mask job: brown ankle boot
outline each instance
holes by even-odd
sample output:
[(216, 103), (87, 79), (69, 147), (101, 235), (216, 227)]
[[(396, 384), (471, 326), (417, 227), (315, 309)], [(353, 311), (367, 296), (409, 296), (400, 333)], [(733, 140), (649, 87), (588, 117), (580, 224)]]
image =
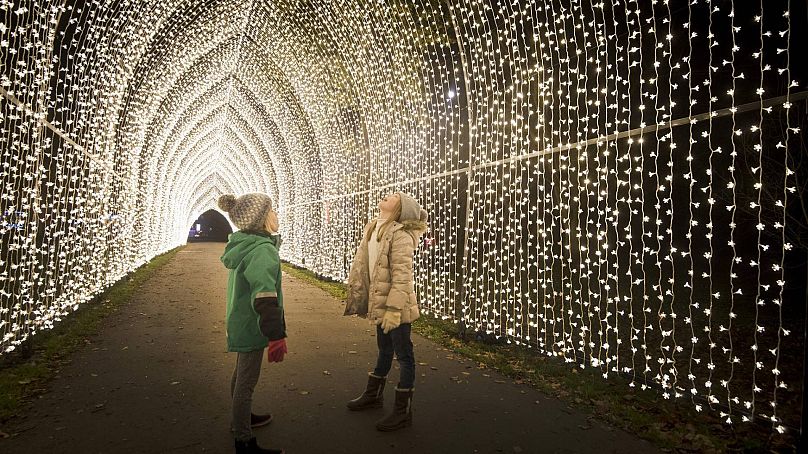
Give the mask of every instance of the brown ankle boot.
[(411, 408), (413, 389), (401, 389), (397, 387), (394, 407), (392, 413), (376, 423), (376, 428), (380, 431), (394, 431), (412, 425), (412, 413)]
[(366, 389), (360, 396), (355, 399), (348, 402), (347, 407), (353, 411), (358, 411), (373, 408), (379, 408), (383, 406), (383, 393), (385, 385), (386, 377), (379, 377), (371, 373), (370, 372)]

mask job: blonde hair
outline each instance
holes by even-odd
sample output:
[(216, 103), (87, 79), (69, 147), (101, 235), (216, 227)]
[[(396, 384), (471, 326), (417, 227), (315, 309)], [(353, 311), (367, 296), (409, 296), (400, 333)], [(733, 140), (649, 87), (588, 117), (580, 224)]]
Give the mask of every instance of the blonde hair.
[(393, 212), (393, 216), (385, 220), (385, 222), (379, 227), (379, 231), (377, 235), (377, 242), (380, 242), (382, 238), (392, 224), (400, 218), (402, 209), (401, 199), (399, 198), (396, 209)]

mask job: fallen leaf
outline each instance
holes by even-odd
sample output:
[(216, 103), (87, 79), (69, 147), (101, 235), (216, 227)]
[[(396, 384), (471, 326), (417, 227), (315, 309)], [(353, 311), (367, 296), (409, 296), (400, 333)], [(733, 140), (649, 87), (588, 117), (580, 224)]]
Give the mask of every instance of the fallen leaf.
[(170, 383), (172, 384), (170, 385), (177, 385), (181, 383), (180, 381), (175, 381)]
[(306, 395), (310, 394), (309, 391), (300, 391), (301, 396), (302, 395)]
[(347, 354), (357, 354), (358, 352), (353, 350), (351, 350), (347, 352), (349, 353)]
[(331, 375), (331, 374), (328, 370), (324, 370), (323, 373), (325, 375)]
[(0, 438), (9, 438), (10, 436), (10, 435), (2, 431), (0, 431)]

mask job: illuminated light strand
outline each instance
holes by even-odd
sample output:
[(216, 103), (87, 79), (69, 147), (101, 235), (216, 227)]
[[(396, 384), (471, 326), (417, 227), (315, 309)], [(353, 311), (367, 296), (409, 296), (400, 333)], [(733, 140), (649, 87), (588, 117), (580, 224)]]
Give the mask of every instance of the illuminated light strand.
[[(793, 173), (790, 168), (789, 152), (783, 150), (783, 157), (783, 198), (780, 202), (782, 213), (782, 224), (775, 227), (780, 229), (782, 242), (779, 269), (776, 264), (772, 266), (775, 271), (779, 271), (780, 278), (777, 282), (779, 290), (779, 301), (776, 302), (778, 314), (777, 340), (774, 366), (772, 370), (773, 378), (772, 414), (771, 419), (773, 429), (783, 434), (786, 430), (781, 417), (778, 416), (778, 390), (787, 389), (789, 385), (780, 378), (781, 373), (779, 369), (783, 336), (788, 334), (783, 325), (783, 312), (785, 281), (785, 261), (787, 250), (791, 248), (785, 233), (787, 218), (788, 194), (792, 191), (796, 192), (796, 188), (789, 186), (789, 176)], [(783, 15), (786, 19), (786, 27), (782, 34), (785, 40), (786, 62), (785, 66), (786, 82), (786, 100), (783, 106), (785, 110), (785, 131), (784, 138), (786, 150), (792, 135), (791, 121), (791, 90), (793, 83), (791, 76), (790, 56), (791, 32), (791, 3), (786, 3), (786, 10)]]
[[(707, 134), (709, 154), (708, 165), (706, 172), (708, 183), (702, 190), (707, 189), (708, 218), (706, 237), (708, 241), (709, 251), (704, 254), (707, 263), (706, 267), (708, 275), (709, 289), (707, 297), (709, 306), (706, 310), (707, 318), (705, 329), (709, 346), (708, 378), (704, 385), (707, 393), (708, 404), (712, 409), (714, 403), (719, 403), (713, 395), (712, 385), (714, 366), (715, 368), (713, 353), (716, 344), (713, 338), (713, 325), (714, 303), (715, 296), (713, 274), (713, 258), (715, 254), (713, 238), (714, 226), (713, 210), (714, 204), (713, 194), (714, 168), (713, 161), (717, 152), (713, 144), (713, 128), (714, 120), (710, 118), (707, 125), (708, 130)], [(713, 94), (713, 48), (720, 44), (713, 41), (713, 14), (721, 9), (717, 6), (713, 8), (713, 0), (708, 0), (707, 5), (709, 10), (708, 41), (709, 54), (707, 70), (709, 75), (704, 82), (708, 95), (708, 111), (713, 111), (713, 103), (717, 101)]]
[[(733, 351), (732, 322), (735, 316), (734, 311), (736, 300), (736, 288), (735, 261), (738, 255), (735, 243), (736, 221), (736, 190), (737, 182), (735, 170), (737, 150), (735, 138), (737, 125), (736, 120), (736, 111), (731, 114), (732, 121), (731, 156), (731, 161), (729, 169), (731, 180), (731, 202), (727, 209), (731, 212), (730, 225), (730, 236), (728, 243), (732, 249), (732, 258), (729, 269), (730, 279), (730, 305), (727, 321), (728, 325), (726, 329), (728, 337), (727, 359), (730, 365), (730, 370), (728, 376), (723, 385), (727, 391), (727, 412), (722, 414), (728, 424), (733, 424), (733, 405), (740, 402), (737, 397), (733, 396), (730, 388), (735, 370), (736, 358)], [(735, 92), (737, 85), (737, 75), (735, 63), (736, 59), (736, 54), (739, 49), (737, 45), (734, 6), (731, 12), (730, 26), (732, 38), (731, 59), (730, 59), (732, 83), (729, 93), (731, 104), (735, 106)]]

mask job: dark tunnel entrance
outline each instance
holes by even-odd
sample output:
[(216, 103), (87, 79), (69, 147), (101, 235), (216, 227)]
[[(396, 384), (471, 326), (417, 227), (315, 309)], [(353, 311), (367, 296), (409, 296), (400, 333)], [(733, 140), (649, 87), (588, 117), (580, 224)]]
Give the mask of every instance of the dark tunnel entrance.
[(230, 225), (223, 215), (215, 210), (211, 209), (201, 214), (194, 222), (191, 226), (188, 233), (188, 242), (226, 242), (230, 233), (232, 233), (232, 229)]

